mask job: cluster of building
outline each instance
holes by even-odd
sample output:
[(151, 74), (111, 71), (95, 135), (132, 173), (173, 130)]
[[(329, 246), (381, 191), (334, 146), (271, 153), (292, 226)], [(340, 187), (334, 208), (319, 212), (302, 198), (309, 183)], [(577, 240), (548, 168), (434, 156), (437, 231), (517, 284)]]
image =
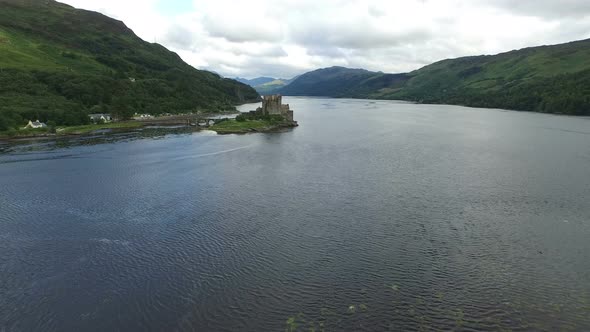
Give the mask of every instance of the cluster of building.
[(26, 129), (31, 129), (46, 128), (47, 126), (45, 123), (41, 122), (38, 120), (34, 121), (29, 121), (27, 125), (23, 128)]
[(95, 123), (101, 123), (99, 122), (105, 123), (113, 121), (113, 119), (111, 115), (109, 114), (100, 113), (98, 114), (89, 114), (90, 120)]
[[(107, 123), (113, 121), (112, 115), (108, 114), (89, 114), (89, 117), (92, 122), (97, 123)], [(39, 120), (33, 121), (30, 120), (26, 126), (25, 125), (24, 129), (34, 129), (47, 128), (47, 124), (40, 121)]]

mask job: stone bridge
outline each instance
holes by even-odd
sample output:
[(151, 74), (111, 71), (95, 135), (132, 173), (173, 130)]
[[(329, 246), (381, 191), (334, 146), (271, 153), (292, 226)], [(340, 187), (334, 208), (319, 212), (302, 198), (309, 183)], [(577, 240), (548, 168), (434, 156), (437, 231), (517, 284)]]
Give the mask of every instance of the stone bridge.
[(208, 127), (212, 125), (217, 121), (221, 119), (220, 117), (205, 116), (193, 115), (173, 115), (171, 116), (166, 116), (150, 118), (140, 119), (136, 120), (146, 124), (170, 126), (173, 125), (184, 125), (191, 126)]

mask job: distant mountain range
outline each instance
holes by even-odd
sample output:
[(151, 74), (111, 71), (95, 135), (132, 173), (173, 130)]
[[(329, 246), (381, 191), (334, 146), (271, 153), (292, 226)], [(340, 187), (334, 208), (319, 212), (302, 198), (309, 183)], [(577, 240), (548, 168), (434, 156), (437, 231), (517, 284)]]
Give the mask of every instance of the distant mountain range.
[(225, 79), (214, 73), (198, 70), (185, 63), (179, 56), (160, 45), (146, 42), (139, 38), (124, 23), (95, 12), (80, 10), (52, 0), (0, 0), (0, 131), (24, 125), (29, 120), (52, 121), (59, 125), (71, 125), (89, 122), (87, 113), (112, 113), (122, 118), (130, 116), (135, 113), (174, 113), (198, 110), (214, 111), (230, 109), (236, 104), (259, 99), (259, 94), (249, 86), (230, 79)]
[(285, 79), (266, 77), (259, 77), (254, 79), (236, 78), (234, 79), (238, 81), (251, 86), (259, 93), (262, 95), (266, 95), (276, 93), (280, 89), (288, 85), (298, 77), (290, 79)]
[(373, 72), (362, 69), (353, 69), (341, 67), (330, 67), (309, 72), (302, 75), (286, 86), (275, 91), (284, 95), (301, 96), (324, 96), (337, 97), (368, 98), (371, 93), (380, 89), (396, 86), (398, 86), (408, 80), (407, 74), (386, 74), (379, 72)]
[(321, 96), (378, 99), (395, 99), (429, 103), (453, 104), (470, 106), (577, 115), (590, 115), (590, 40), (583, 40), (564, 44), (526, 48), (496, 55), (476, 56), (445, 60), (432, 64), (410, 73), (392, 74), (340, 67), (325, 68), (303, 74), (284, 86), (266, 92), (295, 96)]
[(267, 77), (260, 77), (249, 80), (249, 79), (237, 77), (235, 80), (251, 86), (253, 87), (274, 81), (276, 80), (275, 78)]

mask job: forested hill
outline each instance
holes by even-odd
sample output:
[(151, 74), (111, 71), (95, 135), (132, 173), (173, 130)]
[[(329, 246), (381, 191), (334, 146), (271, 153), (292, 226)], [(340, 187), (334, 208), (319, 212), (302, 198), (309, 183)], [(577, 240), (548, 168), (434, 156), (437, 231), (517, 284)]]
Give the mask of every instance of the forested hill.
[(160, 45), (143, 41), (121, 22), (95, 12), (80, 10), (51, 0), (0, 0), (0, 130), (15, 126), (22, 126), (29, 119), (38, 119), (67, 125), (87, 122), (89, 112), (109, 112), (124, 118), (135, 113), (174, 113), (199, 110), (215, 111), (232, 108), (236, 104), (256, 100), (260, 97), (252, 87), (210, 72), (197, 70), (181, 60), (179, 56)]
[(284, 95), (307, 96), (351, 97), (357, 97), (362, 98), (373, 92), (383, 88), (398, 86), (407, 79), (405, 74), (386, 74), (378, 72), (373, 72), (362, 69), (353, 69), (341, 67), (331, 67), (329, 68), (319, 69), (302, 75), (278, 91)]
[(580, 115), (590, 115), (590, 39), (558, 45), (535, 47), (494, 55), (466, 57), (441, 61), (407, 74), (392, 75), (338, 67), (319, 70), (305, 74), (280, 91), (286, 95), (316, 95), (342, 97), (409, 100), (426, 103), (440, 103), (541, 112)]

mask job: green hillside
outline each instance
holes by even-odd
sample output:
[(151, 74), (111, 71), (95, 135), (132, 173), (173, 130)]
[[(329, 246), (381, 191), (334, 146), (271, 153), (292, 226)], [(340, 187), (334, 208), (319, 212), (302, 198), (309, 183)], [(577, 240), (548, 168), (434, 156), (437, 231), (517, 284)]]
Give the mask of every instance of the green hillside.
[(236, 80), (245, 84), (247, 84), (254, 88), (256, 91), (262, 95), (268, 95), (276, 93), (280, 89), (291, 83), (291, 82), (297, 78), (297, 77), (290, 79), (277, 79), (269, 77), (260, 77), (252, 79), (238, 78)]
[(288, 80), (286, 79), (275, 79), (275, 80), (254, 86), (254, 87), (259, 94), (264, 95), (268, 95), (277, 93), (277, 91), (291, 83), (293, 79)]
[(54, 1), (44, 0), (0, 0), (0, 130), (21, 125), (29, 119), (38, 119), (66, 125), (81, 124), (87, 122), (89, 112), (110, 112), (122, 118), (127, 117), (136, 112), (158, 114), (201, 110), (214, 111), (228, 109), (239, 103), (258, 100), (258, 93), (249, 86), (206, 71), (197, 70), (182, 61), (176, 54), (157, 44), (148, 43), (139, 38), (121, 22), (91, 11), (79, 10)]
[(252, 79), (247, 79), (238, 77), (234, 79), (245, 84), (247, 84), (253, 87), (265, 84), (269, 82), (275, 81), (275, 79), (270, 77), (260, 77)]
[(327, 96), (332, 97), (363, 97), (370, 93), (385, 87), (396, 86), (400, 80), (405, 80), (405, 74), (398, 75), (373, 72), (362, 69), (352, 69), (341, 67), (330, 67), (309, 72), (300, 76), (292, 82), (278, 91), (281, 93), (287, 95)]
[(338, 67), (319, 70), (305, 74), (279, 92), (288, 95), (299, 95), (408, 100), (426, 103), (443, 103), (482, 107), (502, 108), (518, 110), (579, 115), (590, 115), (590, 39), (566, 44), (530, 48), (489, 56), (467, 57), (441, 61), (408, 74), (392, 75)]
[(393, 91), (383, 90), (374, 92), (371, 96), (375, 98), (399, 98), (431, 103), (440, 103), (461, 104), (482, 107), (495, 107), (519, 110), (580, 115), (590, 115), (590, 39), (566, 44), (531, 48), (490, 56), (469, 57), (442, 61), (423, 68), (409, 75), (413, 76), (401, 90)]

